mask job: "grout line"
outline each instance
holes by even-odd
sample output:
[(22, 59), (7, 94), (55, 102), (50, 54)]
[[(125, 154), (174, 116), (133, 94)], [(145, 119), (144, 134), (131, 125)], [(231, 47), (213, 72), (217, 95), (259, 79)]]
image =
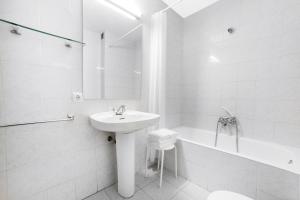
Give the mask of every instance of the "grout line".
[(178, 189), (173, 196), (171, 196), (169, 200), (171, 200), (175, 198), (180, 192), (183, 192), (182, 189)]
[[(136, 184), (137, 187), (141, 189), (145, 188), (146, 187), (152, 183), (159, 179), (159, 177), (157, 175), (156, 173), (154, 176), (157, 176), (152, 179), (154, 180), (152, 180), (148, 183), (147, 183), (143, 186), (141, 187)], [(152, 177), (146, 177), (143, 175), (141, 175), (142, 177), (147, 179), (147, 178), (151, 179)]]
[(113, 187), (113, 185), (103, 190), (104, 194), (107, 196), (109, 200), (112, 200), (108, 194), (106, 190), (107, 189), (111, 187)]
[[(183, 177), (186, 182), (182, 187), (177, 187), (169, 181), (166, 180), (166, 184), (167, 182), (173, 189), (174, 187), (175, 193), (172, 195), (167, 199), (165, 200), (171, 200), (175, 198), (180, 192), (182, 192), (190, 198), (192, 199), (190, 195), (183, 191), (184, 188), (187, 187), (188, 184), (190, 183), (192, 183)], [(148, 183), (143, 187), (138, 187), (136, 184), (136, 190), (135, 194), (138, 192), (143, 192), (143, 194), (147, 196), (149, 199), (154, 200), (152, 196), (145, 191), (145, 188), (151, 184), (155, 183), (154, 182), (159, 180), (158, 176)], [(107, 192), (107, 189), (112, 187), (117, 184), (115, 183), (113, 183), (113, 184), (109, 186), (102, 189), (94, 194), (91, 195), (85, 198), (86, 199), (90, 198), (90, 197), (99, 193), (103, 192), (108, 199), (110, 200), (114, 200), (116, 199), (111, 199)], [(126, 199), (124, 198), (120, 196), (120, 199)], [(203, 188), (202, 188), (202, 189), (206, 190)], [(200, 185), (199, 187), (201, 188)], [(181, 177), (180, 175), (179, 177)], [(163, 187), (162, 188), (163, 190)]]
[(9, 195), (8, 192), (9, 191), (8, 184), (8, 169), (7, 171), (8, 166), (7, 151), (8, 153), (7, 148), (7, 130), (5, 127), (4, 132), (4, 144), (5, 154), (4, 152), (5, 156), (4, 154), (5, 158), (4, 157), (5, 161), (5, 167), (4, 171), (5, 175), (5, 194), (4, 194), (7, 199)]
[(147, 193), (145, 193), (147, 192), (143, 190), (145, 189), (141, 189), (141, 192), (142, 190), (144, 194), (152, 200), (155, 200), (151, 197), (153, 196), (151, 196)]
[(259, 167), (257, 166), (254, 167), (256, 168), (255, 171), (256, 171), (255, 174), (256, 177), (255, 178), (256, 185), (255, 190), (255, 199), (258, 199), (259, 193), (259, 185), (258, 187), (259, 181)]
[[(191, 194), (184, 191), (183, 190), (184, 188), (187, 187), (187, 185), (186, 186), (185, 185), (183, 189), (182, 188), (182, 192), (190, 198), (190, 199), (194, 200), (194, 198)], [(212, 192), (210, 192), (206, 189), (192, 182), (188, 181), (189, 183), (188, 184), (192, 184), (200, 188), (201, 189), (206, 191), (210, 194)], [(201, 200), (199, 199), (198, 199), (196, 200)]]
[(90, 198), (90, 197), (102, 192), (104, 192), (107, 197), (107, 195), (105, 191), (107, 189), (111, 187), (117, 183), (113, 183), (113, 184), (106, 187), (100, 190), (95, 193), (90, 195), (83, 199), (81, 200), (84, 200)]

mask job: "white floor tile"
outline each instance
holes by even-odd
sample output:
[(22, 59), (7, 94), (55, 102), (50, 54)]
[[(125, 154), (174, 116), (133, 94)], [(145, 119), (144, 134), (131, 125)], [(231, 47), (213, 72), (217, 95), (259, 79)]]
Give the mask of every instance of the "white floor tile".
[(158, 180), (158, 176), (157, 175), (150, 177), (144, 177), (144, 176), (140, 174), (136, 174), (136, 179), (135, 177), (137, 187), (142, 188), (143, 188), (156, 180)]
[(137, 192), (136, 193), (133, 197), (129, 198), (129, 200), (152, 200), (149, 195), (148, 195), (142, 190), (141, 190)]
[(168, 200), (175, 196), (175, 195), (179, 190), (179, 189), (175, 187), (171, 184), (165, 181), (164, 180), (161, 189), (159, 186), (159, 182), (158, 180), (150, 184), (144, 188), (142, 189), (154, 200)]
[[(114, 185), (104, 190), (106, 194), (109, 198), (111, 200), (122, 200), (127, 198), (122, 198), (124, 197), (120, 196), (117, 190), (117, 184)], [(135, 190), (136, 193), (135, 194), (132, 198), (136, 196), (138, 193), (140, 189), (141, 188), (136, 187)], [(130, 197), (129, 199), (131, 199)]]
[(125, 199), (123, 198), (118, 194), (117, 189), (117, 184), (114, 185), (104, 190), (106, 194), (109, 198), (111, 200), (121, 200)]
[(176, 179), (174, 172), (169, 171), (165, 170), (164, 172), (163, 179), (164, 180), (167, 182), (171, 184), (175, 187), (179, 189), (181, 189), (186, 186), (189, 182), (184, 178), (180, 176), (179, 175)]
[(177, 180), (174, 176), (172, 172), (166, 171), (163, 181), (163, 184), (161, 188), (159, 188), (159, 180), (157, 176), (154, 178), (145, 178), (140, 175), (136, 175), (139, 182), (140, 187), (145, 187), (142, 189), (136, 186), (136, 192), (134, 196), (128, 199), (124, 198), (118, 194), (117, 188), (117, 184), (114, 185), (92, 196), (87, 198), (86, 200), (206, 200), (207, 196), (208, 196), (209, 192), (202, 188), (194, 184), (179, 176), (178, 176)]
[(85, 199), (86, 200), (110, 200), (104, 191), (100, 192), (99, 192), (94, 195), (91, 196)]
[(200, 187), (195, 184), (191, 183), (188, 183), (182, 190), (182, 191), (193, 199), (198, 200), (206, 200), (208, 195), (209, 195), (209, 192), (206, 190)]
[(179, 194), (178, 192), (174, 198), (171, 199), (174, 200), (194, 200), (192, 198), (183, 192), (179, 192)]
[(117, 199), (125, 200), (123, 199), (130, 200), (152, 200), (145, 192), (141, 190), (137, 191), (133, 197), (129, 198), (124, 198), (120, 196), (119, 195), (115, 189), (116, 188), (110, 188), (110, 189), (106, 191), (102, 191), (97, 193), (96, 194), (89, 197), (84, 200), (119, 200)]

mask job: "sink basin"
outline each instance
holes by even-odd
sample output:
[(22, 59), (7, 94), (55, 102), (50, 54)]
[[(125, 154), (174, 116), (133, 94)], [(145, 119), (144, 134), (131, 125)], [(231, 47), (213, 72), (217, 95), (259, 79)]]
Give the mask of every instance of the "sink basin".
[(142, 129), (150, 126), (156, 124), (159, 120), (159, 115), (155, 114), (135, 111), (127, 111), (122, 115), (116, 115), (112, 112), (108, 112), (98, 113), (90, 116), (91, 123), (93, 127), (99, 130), (104, 131), (111, 132), (128, 133)]
[(135, 191), (135, 131), (149, 127), (159, 122), (160, 116), (156, 114), (134, 111), (127, 111), (122, 115), (117, 115), (113, 112), (106, 112), (94, 114), (90, 116), (90, 120), (93, 127), (101, 131), (114, 132), (116, 133), (116, 147), (117, 159), (118, 181), (118, 191), (120, 195), (126, 198), (129, 198), (133, 196)]

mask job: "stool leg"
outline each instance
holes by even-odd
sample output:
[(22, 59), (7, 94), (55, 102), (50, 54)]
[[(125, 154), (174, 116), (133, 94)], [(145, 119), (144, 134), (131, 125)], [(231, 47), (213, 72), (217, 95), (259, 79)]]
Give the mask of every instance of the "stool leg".
[(175, 145), (174, 147), (175, 157), (174, 161), (175, 159), (175, 176), (177, 179), (177, 149)]
[(160, 189), (162, 185), (163, 170), (164, 168), (164, 150), (162, 150), (161, 155), (161, 166), (160, 181)]
[(147, 145), (146, 150), (146, 154), (145, 169), (145, 176), (147, 177), (148, 176), (147, 171), (148, 173), (148, 161), (149, 157), (150, 149), (149, 145)]
[(160, 166), (160, 162), (161, 154), (160, 150), (158, 150), (158, 157), (157, 170), (159, 170)]

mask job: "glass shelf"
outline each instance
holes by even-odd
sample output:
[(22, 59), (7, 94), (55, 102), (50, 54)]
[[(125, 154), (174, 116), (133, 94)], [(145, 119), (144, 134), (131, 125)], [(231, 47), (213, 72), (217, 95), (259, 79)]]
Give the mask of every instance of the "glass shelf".
[[(84, 45), (85, 43), (78, 41), (68, 38), (57, 35), (43, 31), (36, 29), (32, 28), (22, 25), (12, 22), (6, 20), (0, 19), (0, 21), (5, 23), (10, 24), (14, 26), (20, 27), (26, 29), (37, 32), (43, 34), (58, 38), (66, 40), (72, 42)], [(16, 34), (18, 34), (17, 32)]]

